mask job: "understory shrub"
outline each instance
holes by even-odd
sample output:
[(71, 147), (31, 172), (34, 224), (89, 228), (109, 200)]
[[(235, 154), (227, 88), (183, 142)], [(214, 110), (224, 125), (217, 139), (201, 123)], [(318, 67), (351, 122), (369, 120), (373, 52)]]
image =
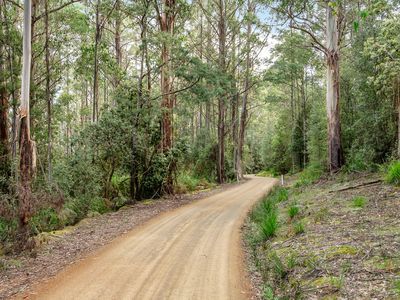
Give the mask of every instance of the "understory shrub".
[(187, 172), (181, 172), (177, 177), (177, 188), (178, 192), (182, 193), (195, 191), (200, 182), (198, 178)]
[(400, 161), (396, 161), (392, 163), (391, 163), (388, 170), (386, 177), (386, 181), (389, 183), (397, 185), (400, 185)]
[(57, 212), (52, 208), (43, 208), (45, 209), (41, 209), (30, 219), (30, 224), (34, 233), (46, 232), (50, 231), (57, 230), (63, 227), (62, 221), (61, 220)]
[(320, 166), (314, 165), (310, 165), (310, 166), (304, 169), (299, 175), (299, 179), (296, 181), (295, 186), (296, 187), (306, 186), (312, 184), (322, 176), (324, 172), (322, 168)]
[(1, 217), (0, 218), (0, 242), (4, 242), (10, 239), (14, 234), (17, 231), (18, 225), (17, 219), (13, 218), (14, 219), (8, 219)]

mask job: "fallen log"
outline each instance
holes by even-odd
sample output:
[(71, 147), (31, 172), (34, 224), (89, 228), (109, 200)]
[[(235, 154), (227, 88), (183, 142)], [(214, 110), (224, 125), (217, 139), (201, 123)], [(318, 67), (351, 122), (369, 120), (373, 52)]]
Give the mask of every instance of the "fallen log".
[(382, 182), (382, 179), (377, 179), (379, 180), (368, 181), (370, 182), (365, 182), (360, 184), (347, 187), (335, 190), (332, 190), (328, 192), (330, 193), (339, 192), (348, 190), (353, 189), (359, 188), (364, 186), (376, 184)]

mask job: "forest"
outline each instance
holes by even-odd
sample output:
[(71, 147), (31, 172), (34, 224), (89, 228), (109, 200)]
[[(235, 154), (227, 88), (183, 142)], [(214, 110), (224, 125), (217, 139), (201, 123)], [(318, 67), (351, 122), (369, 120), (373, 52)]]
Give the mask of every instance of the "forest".
[(319, 1), (297, 0), (29, 0), (0, 0), (0, 236), (2, 253), (14, 253), (35, 248), (35, 235), (73, 225), (90, 215), (109, 212), (150, 199), (188, 193), (222, 184), (245, 181), (245, 174), (257, 174), (269, 177), (301, 173), (305, 184), (323, 176), (392, 171), (392, 183), (400, 183), (400, 63), (400, 2), (396, 0), (323, 0)]

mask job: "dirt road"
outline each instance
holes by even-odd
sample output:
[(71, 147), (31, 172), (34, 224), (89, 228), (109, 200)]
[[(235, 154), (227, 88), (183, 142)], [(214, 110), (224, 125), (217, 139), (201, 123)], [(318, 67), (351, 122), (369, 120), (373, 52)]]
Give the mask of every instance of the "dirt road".
[(173, 211), (161, 215), (117, 239), (85, 259), (64, 270), (48, 282), (37, 287), (28, 297), (34, 299), (164, 299), (249, 299), (249, 293), (243, 265), (240, 237), (240, 227), (250, 207), (274, 185), (276, 180), (252, 176), (246, 183)]

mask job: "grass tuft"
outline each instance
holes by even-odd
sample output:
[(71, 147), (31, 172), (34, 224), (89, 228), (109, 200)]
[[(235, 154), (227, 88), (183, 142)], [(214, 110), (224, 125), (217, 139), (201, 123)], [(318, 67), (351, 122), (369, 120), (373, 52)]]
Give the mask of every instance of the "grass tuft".
[(363, 208), (367, 203), (368, 202), (366, 198), (362, 196), (357, 196), (353, 198), (352, 203), (352, 207), (357, 208)]
[(288, 211), (288, 215), (290, 219), (292, 219), (299, 214), (300, 210), (299, 206), (295, 203), (293, 203), (289, 206)]
[(305, 226), (303, 222), (304, 221), (299, 221), (297, 222), (293, 225), (294, 233), (297, 235), (301, 234), (305, 232)]
[(397, 185), (400, 185), (400, 161), (396, 161), (391, 164), (390, 164), (387, 175), (386, 176), (386, 181), (389, 183)]
[(265, 217), (260, 223), (260, 227), (263, 239), (266, 240), (270, 239), (270, 238), (275, 236), (278, 228), (278, 219), (276, 210), (274, 209), (267, 215)]

